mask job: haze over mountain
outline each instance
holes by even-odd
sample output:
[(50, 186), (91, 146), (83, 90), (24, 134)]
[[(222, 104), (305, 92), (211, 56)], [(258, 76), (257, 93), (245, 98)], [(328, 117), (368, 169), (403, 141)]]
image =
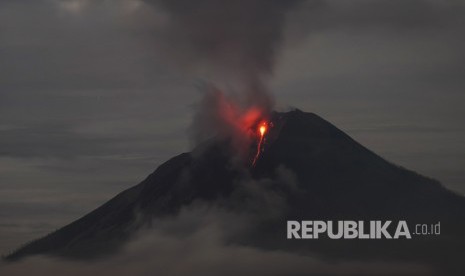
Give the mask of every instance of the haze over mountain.
[[(451, 273), (463, 271), (460, 253), (464, 248), (465, 212), (465, 198), (446, 189), (437, 181), (392, 164), (364, 147), (327, 121), (314, 114), (296, 110), (285, 113), (274, 112), (271, 117), (274, 126), (267, 135), (263, 151), (254, 168), (238, 165), (226, 141), (213, 140), (199, 146), (191, 152), (178, 155), (161, 165), (141, 183), (123, 192), (84, 217), (40, 239), (31, 242), (6, 258), (10, 260), (18, 260), (28, 256), (42, 254), (75, 259), (92, 259), (113, 254), (142, 230), (155, 226), (158, 221), (178, 216), (186, 207), (204, 205), (221, 210), (228, 214), (244, 214), (247, 219), (231, 221), (229, 226), (236, 230), (226, 237), (228, 243), (248, 245), (268, 250), (280, 250), (319, 255), (336, 260), (347, 259), (363, 260), (368, 259), (383, 259), (431, 264), (436, 270)], [(441, 223), (441, 236), (415, 237), (411, 240), (286, 240), (286, 220), (406, 220), (409, 224), (420, 223)], [(174, 230), (182, 233), (191, 231), (187, 228)]]

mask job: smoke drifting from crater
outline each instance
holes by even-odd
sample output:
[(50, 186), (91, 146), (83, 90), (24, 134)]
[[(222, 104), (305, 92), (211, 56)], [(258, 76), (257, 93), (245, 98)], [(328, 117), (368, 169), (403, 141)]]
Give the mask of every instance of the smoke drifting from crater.
[(240, 81), (243, 85), (246, 103), (268, 107), (273, 103), (266, 92), (266, 79), (272, 74), (276, 56), (281, 41), (286, 12), (295, 7), (302, 0), (244, 0), (234, 1), (200, 0), (196, 1), (182, 0), (147, 0), (147, 2), (157, 5), (166, 11), (169, 19), (166, 28), (165, 38), (169, 41), (170, 51), (176, 51), (177, 58), (185, 58), (198, 65), (208, 67), (213, 75), (215, 71)]
[[(193, 131), (194, 143), (197, 144), (215, 135), (226, 136), (232, 139), (232, 143), (237, 150), (247, 148), (248, 139), (244, 135), (243, 128), (250, 127), (252, 117), (258, 119), (266, 117), (273, 108), (273, 99), (267, 88), (267, 80), (272, 76), (276, 57), (281, 43), (286, 13), (297, 6), (302, 0), (249, 0), (229, 1), (207, 0), (192, 1), (186, 0), (147, 0), (146, 2), (161, 8), (166, 12), (167, 18), (163, 36), (169, 46), (165, 50), (177, 62), (186, 63), (202, 72), (202, 76), (210, 83), (205, 90), (205, 99), (201, 102), (192, 127)], [(245, 121), (247, 125), (240, 125)]]

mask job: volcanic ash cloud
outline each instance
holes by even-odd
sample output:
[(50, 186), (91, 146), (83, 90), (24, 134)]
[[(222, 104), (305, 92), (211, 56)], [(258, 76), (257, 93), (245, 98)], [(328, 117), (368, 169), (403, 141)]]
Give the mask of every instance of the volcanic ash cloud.
[[(205, 97), (198, 106), (192, 129), (195, 145), (215, 135), (226, 136), (232, 138), (232, 144), (237, 149), (245, 149), (250, 142), (250, 138), (244, 135), (244, 128), (248, 128), (261, 119), (267, 117), (273, 106), (273, 100), (267, 88), (267, 80), (272, 76), (277, 52), (281, 43), (286, 13), (297, 6), (299, 0), (249, 0), (229, 1), (207, 0), (192, 1), (188, 0), (147, 0), (147, 2), (164, 11), (168, 18), (161, 35), (166, 45), (164, 51), (176, 62), (180, 63), (185, 67), (200, 69), (203, 77), (209, 81), (209, 85), (204, 87)], [(226, 91), (226, 95), (221, 95)]]

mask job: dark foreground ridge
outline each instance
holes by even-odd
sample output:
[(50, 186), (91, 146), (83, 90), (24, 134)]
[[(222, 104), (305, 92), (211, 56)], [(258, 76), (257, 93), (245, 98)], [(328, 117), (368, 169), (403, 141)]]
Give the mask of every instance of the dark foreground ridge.
[[(273, 249), (296, 250), (304, 253), (314, 251), (329, 257), (377, 258), (381, 257), (430, 263), (454, 273), (462, 268), (460, 259), (464, 249), (465, 211), (465, 198), (445, 189), (438, 181), (423, 176), (390, 163), (359, 144), (343, 132), (317, 115), (296, 110), (285, 113), (274, 113), (272, 119), (276, 127), (271, 129), (263, 152), (255, 167), (248, 172), (231, 165), (228, 149), (215, 142), (203, 145), (192, 152), (180, 154), (161, 165), (141, 183), (124, 191), (92, 212), (62, 228), (21, 248), (5, 259), (17, 260), (27, 256), (42, 254), (79, 259), (100, 257), (116, 252), (137, 230), (151, 224), (153, 218), (161, 218), (175, 215), (182, 207), (198, 201), (210, 202), (222, 198), (224, 202), (235, 190), (237, 181), (246, 175), (254, 179), (276, 179), (276, 171), (284, 168), (295, 176), (297, 185), (294, 190), (276, 189), (286, 200), (288, 204), (282, 217), (262, 224), (246, 236), (239, 238), (236, 242)], [(409, 223), (434, 223), (441, 221), (441, 236), (413, 240), (363, 241), (332, 240), (294, 241), (286, 240), (286, 223), (287, 219), (298, 220), (405, 220)]]

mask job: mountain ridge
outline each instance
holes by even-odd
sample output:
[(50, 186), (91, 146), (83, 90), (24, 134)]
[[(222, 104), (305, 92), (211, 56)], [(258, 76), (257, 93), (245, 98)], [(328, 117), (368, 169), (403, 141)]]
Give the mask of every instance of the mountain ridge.
[[(250, 181), (270, 180), (269, 189), (278, 194), (286, 201), (286, 209), (278, 219), (264, 222), (259, 226), (260, 230), (252, 229), (249, 234), (236, 242), (277, 249), (306, 247), (306, 243), (287, 243), (282, 223), (289, 219), (299, 220), (372, 219), (405, 219), (411, 222), (431, 223), (439, 221), (448, 226), (444, 231), (444, 236), (453, 238), (460, 237), (465, 225), (465, 198), (448, 190), (437, 181), (423, 176), (388, 162), (360, 144), (333, 125), (315, 114), (295, 110), (285, 113), (274, 112), (270, 118), (274, 126), (270, 131), (264, 144), (264, 149), (254, 168), (237, 167), (231, 159), (231, 149), (222, 142), (214, 141), (191, 152), (177, 155), (161, 165), (141, 183), (122, 192), (90, 213), (58, 230), (19, 249), (7, 257), (8, 260), (18, 260), (26, 256), (42, 254), (81, 259), (102, 257), (114, 253), (140, 229), (150, 224), (152, 218), (174, 216), (181, 208), (199, 200), (211, 202), (220, 198), (227, 202), (237, 189), (237, 182), (243, 179)], [(295, 190), (283, 186), (276, 173), (285, 169), (296, 182)]]

